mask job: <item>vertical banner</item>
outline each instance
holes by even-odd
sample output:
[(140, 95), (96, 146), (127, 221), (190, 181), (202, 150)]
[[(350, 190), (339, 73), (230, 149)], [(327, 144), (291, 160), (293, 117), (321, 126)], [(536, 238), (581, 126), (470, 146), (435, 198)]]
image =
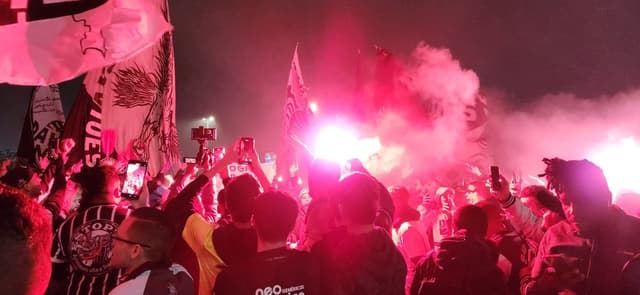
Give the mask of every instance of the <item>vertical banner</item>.
[(390, 106), (395, 99), (395, 88), (397, 67), (396, 65), (395, 58), (391, 53), (391, 52), (384, 48), (376, 46), (376, 66), (374, 76), (374, 89), (372, 103), (373, 112), (370, 113), (375, 114), (385, 108)]
[[(32, 93), (31, 99), (26, 113), (20, 140), (17, 152), (17, 156), (25, 159), (37, 166), (39, 165), (39, 159), (43, 157), (47, 157), (50, 149), (55, 149), (61, 135), (64, 124), (64, 113), (62, 107), (58, 85), (51, 85), (49, 86), (35, 87)], [(44, 170), (47, 167), (39, 167)]]
[(292, 60), (288, 80), (286, 95), (286, 100), (284, 108), (280, 148), (276, 161), (276, 169), (277, 175), (287, 179), (290, 175), (289, 169), (296, 164), (296, 152), (300, 143), (304, 143), (306, 138), (310, 123), (311, 112), (309, 108), (306, 94), (306, 90), (300, 68), (297, 49), (297, 45)]
[[(111, 149), (117, 153), (120, 159), (135, 159), (148, 162), (148, 170), (153, 176), (165, 167), (180, 163), (180, 156), (175, 116), (176, 99), (175, 94), (175, 75), (173, 37), (171, 32), (166, 32), (160, 40), (131, 59), (116, 64), (109, 68), (104, 77), (92, 73), (88, 73), (85, 83), (89, 89), (103, 90), (103, 128), (114, 134), (114, 140), (108, 140)], [(169, 21), (169, 8), (167, 0), (154, 0), (154, 13), (161, 14)]]
[(67, 166), (81, 162), (86, 165), (91, 166), (95, 166), (102, 157), (101, 140), (102, 121), (101, 100), (101, 93), (89, 93), (86, 88), (86, 85), (83, 84), (78, 94), (67, 119), (63, 133), (62, 138), (65, 139), (69, 138), (74, 140), (75, 145), (69, 153)]
[(487, 99), (483, 96), (479, 94), (475, 97), (473, 105), (466, 105), (464, 110), (466, 125), (465, 139), (466, 141), (463, 157), (468, 164), (485, 169), (490, 166), (491, 160), (489, 155), (487, 134), (486, 133), (488, 121), (488, 116)]

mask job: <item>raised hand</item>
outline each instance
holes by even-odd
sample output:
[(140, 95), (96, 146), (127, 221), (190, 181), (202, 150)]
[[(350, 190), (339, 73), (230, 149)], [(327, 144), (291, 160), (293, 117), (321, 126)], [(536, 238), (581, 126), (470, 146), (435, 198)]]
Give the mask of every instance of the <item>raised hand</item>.
[(503, 202), (507, 200), (511, 194), (510, 189), (510, 182), (502, 175), (500, 175), (500, 189), (497, 191), (491, 189), (491, 196), (501, 202)]

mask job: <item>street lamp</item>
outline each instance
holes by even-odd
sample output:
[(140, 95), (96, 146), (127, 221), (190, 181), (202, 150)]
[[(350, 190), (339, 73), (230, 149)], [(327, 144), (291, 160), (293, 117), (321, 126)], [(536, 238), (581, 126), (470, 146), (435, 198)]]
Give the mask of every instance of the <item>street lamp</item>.
[(201, 120), (207, 129), (208, 127), (209, 129), (209, 124), (213, 122), (215, 122), (215, 117), (211, 115), (208, 117), (203, 117)]

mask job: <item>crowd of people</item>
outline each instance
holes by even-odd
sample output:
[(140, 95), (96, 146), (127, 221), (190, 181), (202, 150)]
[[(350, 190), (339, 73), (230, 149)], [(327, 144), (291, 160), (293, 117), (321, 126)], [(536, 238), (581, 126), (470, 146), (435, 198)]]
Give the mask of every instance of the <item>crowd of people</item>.
[[(122, 176), (115, 163), (105, 160), (93, 167), (67, 164), (71, 142), (62, 142), (56, 155), (41, 172), (35, 165), (19, 160), (2, 163), (0, 171), (0, 283), (4, 294), (245, 294), (257, 295), (362, 294), (510, 294), (640, 294), (640, 220), (612, 204), (612, 194), (601, 169), (587, 160), (544, 159), (547, 186), (530, 186), (520, 189), (502, 176), (497, 186), (490, 186), (483, 179), (467, 184), (462, 197), (456, 188), (438, 187), (427, 197), (416, 197), (412, 190), (402, 186), (386, 186), (355, 161), (346, 172), (335, 162), (317, 159), (310, 164), (305, 181), (309, 190), (294, 192), (269, 180), (261, 168), (256, 151), (240, 155), (232, 151), (212, 162), (203, 154), (196, 163), (187, 164), (173, 176), (164, 171), (146, 180), (140, 197), (126, 200), (120, 197)], [(226, 178), (227, 167), (240, 159), (249, 165), (251, 173)], [(215, 179), (222, 179), (223, 189), (214, 186)]]

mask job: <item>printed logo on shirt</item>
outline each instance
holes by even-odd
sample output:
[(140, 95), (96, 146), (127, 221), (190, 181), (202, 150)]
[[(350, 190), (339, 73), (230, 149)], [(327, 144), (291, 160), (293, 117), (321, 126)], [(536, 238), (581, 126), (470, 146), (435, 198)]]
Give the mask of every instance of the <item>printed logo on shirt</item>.
[(74, 231), (72, 235), (71, 246), (71, 263), (74, 268), (88, 275), (98, 276), (103, 274), (108, 271), (107, 267), (111, 257), (111, 235), (117, 230), (117, 224), (110, 220), (93, 220), (84, 224)]
[(304, 285), (301, 285), (283, 288), (279, 285), (275, 285), (272, 287), (259, 288), (255, 290), (255, 295), (304, 295)]

